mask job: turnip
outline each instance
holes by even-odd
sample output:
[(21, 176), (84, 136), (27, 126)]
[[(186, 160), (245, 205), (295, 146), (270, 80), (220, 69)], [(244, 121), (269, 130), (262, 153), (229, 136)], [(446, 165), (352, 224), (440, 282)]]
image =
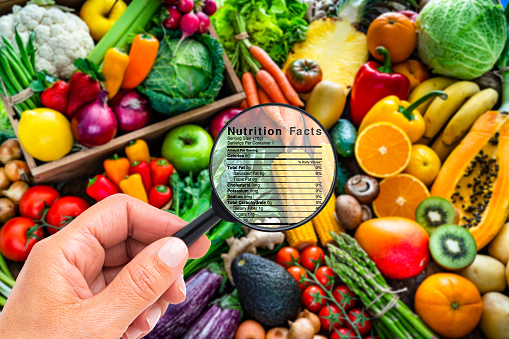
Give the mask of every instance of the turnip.
[(181, 13), (176, 6), (171, 6), (167, 8), (169, 13), (169, 16), (163, 23), (166, 28), (171, 30), (175, 30), (179, 28), (179, 23), (182, 15)]
[(202, 34), (206, 33), (207, 30), (210, 23), (210, 19), (209, 18), (205, 13), (201, 12), (197, 12), (196, 15), (197, 16), (199, 21), (197, 31), (198, 34)]
[(203, 12), (209, 16), (210, 16), (214, 15), (217, 10), (217, 5), (215, 1), (211, 0), (206, 0), (204, 3), (204, 5)]
[(192, 11), (194, 7), (194, 1), (192, 0), (181, 0), (177, 3), (177, 7), (180, 12), (184, 13), (188, 13)]

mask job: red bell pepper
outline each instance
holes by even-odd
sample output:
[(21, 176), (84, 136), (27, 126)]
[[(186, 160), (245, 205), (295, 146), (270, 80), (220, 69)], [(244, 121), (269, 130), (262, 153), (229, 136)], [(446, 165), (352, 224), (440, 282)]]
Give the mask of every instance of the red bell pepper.
[(172, 196), (172, 191), (168, 186), (162, 185), (158, 185), (153, 187), (150, 191), (149, 198), (149, 204), (157, 208), (161, 208), (162, 207), (171, 200)]
[(173, 167), (166, 159), (162, 158), (151, 160), (150, 167), (152, 179), (152, 183), (154, 186), (159, 185), (169, 185), (169, 178), (173, 172)]
[(143, 184), (144, 187), (146, 192), (150, 192), (151, 187), (152, 189), (152, 184), (151, 173), (149, 165), (146, 161), (135, 161), (131, 166), (128, 173), (129, 175), (136, 174), (140, 174)]
[(351, 94), (350, 109), (352, 122), (357, 126), (361, 125), (362, 120), (372, 107), (379, 101), (388, 96), (393, 95), (397, 96), (401, 100), (406, 100), (410, 91), (410, 82), (408, 78), (401, 74), (392, 72), (390, 58), (389, 54), (384, 47), (378, 47), (375, 51), (379, 54), (383, 54), (385, 58), (385, 62), (383, 66), (373, 61), (368, 62), (361, 67), (357, 73), (353, 85)]
[(90, 180), (87, 187), (86, 192), (90, 197), (97, 201), (100, 201), (110, 196), (115, 194), (120, 193), (116, 186), (109, 180), (105, 176), (101, 175), (97, 175)]

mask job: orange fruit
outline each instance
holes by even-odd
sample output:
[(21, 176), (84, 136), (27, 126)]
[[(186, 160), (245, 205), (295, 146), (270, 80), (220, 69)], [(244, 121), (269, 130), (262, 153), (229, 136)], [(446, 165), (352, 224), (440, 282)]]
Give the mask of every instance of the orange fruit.
[(430, 276), (421, 284), (417, 290), (415, 297), (415, 308), (416, 312), (427, 325), (441, 337), (454, 338), (459, 338), (464, 336), (474, 330), (480, 320), (482, 312), (482, 301), (481, 296), (475, 285), (465, 278), (455, 274), (449, 273), (439, 273)]
[(383, 178), (395, 175), (403, 171), (409, 163), (411, 152), (411, 141), (404, 131), (392, 123), (381, 122), (368, 125), (359, 135), (356, 141), (355, 148), (355, 156), (361, 168), (369, 175), (374, 177)]
[(430, 196), (428, 188), (419, 180), (414, 176), (407, 174), (398, 174), (398, 175), (385, 179), (380, 182), (380, 193), (373, 203), (373, 209), (375, 214), (379, 217), (389, 217), (391, 216), (409, 218), (407, 219), (415, 220), (415, 212), (419, 204), (426, 198)]
[(429, 147), (424, 145), (417, 144), (412, 146), (411, 154), (409, 163), (404, 172), (410, 174), (414, 176), (423, 182), (426, 186), (430, 186), (433, 182), (437, 176), (441, 167), (441, 163), (440, 159), (434, 150)]

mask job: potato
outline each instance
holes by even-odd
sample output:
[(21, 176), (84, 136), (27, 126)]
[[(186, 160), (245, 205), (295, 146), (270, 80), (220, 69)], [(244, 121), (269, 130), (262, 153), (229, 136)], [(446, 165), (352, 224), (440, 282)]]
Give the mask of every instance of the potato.
[(457, 273), (473, 282), (481, 294), (484, 294), (488, 292), (502, 292), (506, 287), (505, 266), (499, 261), (489, 256), (478, 254), (472, 264), (465, 269)]
[(504, 264), (508, 262), (509, 258), (509, 223), (505, 223), (498, 234), (490, 244), (488, 249), (488, 253), (493, 257), (499, 260)]
[(497, 292), (488, 292), (482, 298), (483, 306), (483, 310), (479, 326), (488, 339), (509, 339), (509, 297)]

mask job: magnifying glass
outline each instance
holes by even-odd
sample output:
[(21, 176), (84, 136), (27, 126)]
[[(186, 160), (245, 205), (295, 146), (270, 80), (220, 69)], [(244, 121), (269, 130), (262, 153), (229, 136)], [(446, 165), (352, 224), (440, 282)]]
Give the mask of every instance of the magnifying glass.
[(263, 104), (247, 109), (230, 120), (217, 137), (213, 146), (209, 166), (209, 174), (212, 185), (211, 208), (176, 233), (174, 237), (180, 238), (189, 246), (222, 219), (231, 222), (236, 222), (261, 231), (276, 232), (289, 230), (305, 224), (321, 211), (333, 193), (337, 172), (337, 159), (332, 147), (331, 139), (326, 130), (316, 119), (303, 110), (284, 104)]

